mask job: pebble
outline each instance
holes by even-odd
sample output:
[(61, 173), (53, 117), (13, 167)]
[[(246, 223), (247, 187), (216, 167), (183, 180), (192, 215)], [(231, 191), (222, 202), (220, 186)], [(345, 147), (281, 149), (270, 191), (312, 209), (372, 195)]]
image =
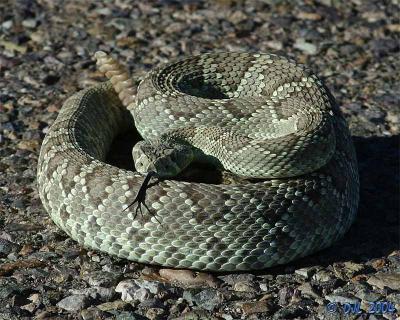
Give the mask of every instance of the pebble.
[(318, 271), (312, 278), (318, 282), (328, 282), (333, 280), (334, 278), (334, 276), (330, 273), (324, 270), (320, 270), (322, 271)]
[(273, 306), (270, 302), (266, 300), (261, 300), (263, 301), (247, 302), (237, 302), (235, 303), (236, 307), (237, 307), (243, 310), (244, 314), (248, 315), (260, 313), (266, 313), (272, 310)]
[(303, 277), (307, 280), (315, 273), (315, 268), (311, 267), (312, 268), (303, 268), (297, 269), (295, 270), (295, 274), (297, 274)]
[(103, 312), (97, 308), (92, 308), (94, 307), (86, 309), (85, 309), (80, 312), (80, 315), (83, 320), (92, 320), (103, 319), (107, 317), (107, 313)]
[(296, 306), (290, 306), (281, 309), (275, 313), (272, 319), (302, 319), (306, 318), (309, 314), (309, 312), (308, 311), (303, 309)]
[(255, 286), (253, 282), (249, 282), (241, 281), (240, 282), (236, 282), (233, 287), (233, 290), (240, 292), (247, 292), (252, 293), (256, 292)]
[(4, 21), (1, 25), (2, 28), (5, 29), (10, 29), (13, 25), (13, 21), (11, 20), (6, 20), (8, 21)]
[(207, 290), (203, 290), (198, 293), (194, 294), (188, 292), (188, 294), (187, 295), (185, 291), (183, 298), (187, 300), (189, 302), (191, 302), (198, 306), (207, 310), (211, 311), (218, 307), (223, 301), (224, 299), (222, 294), (218, 291), (214, 289), (205, 289)]
[(280, 288), (278, 295), (278, 301), (279, 305), (283, 306), (288, 305), (290, 301), (295, 293), (295, 291), (293, 288), (289, 287), (285, 287), (281, 289)]
[(114, 272), (100, 271), (95, 271), (85, 275), (83, 279), (88, 282), (89, 285), (92, 286), (106, 287), (115, 286), (122, 276), (122, 274)]
[(329, 294), (325, 296), (325, 299), (331, 302), (334, 302), (342, 304), (349, 303), (355, 304), (360, 302), (358, 299), (350, 297), (339, 295), (333, 294)]
[(306, 282), (299, 286), (297, 289), (304, 295), (310, 296), (315, 298), (319, 298), (320, 296), (314, 289), (311, 285), (311, 284)]
[(5, 257), (11, 253), (12, 252), (17, 252), (20, 247), (19, 245), (11, 241), (1, 238), (0, 239), (0, 258)]
[(317, 21), (322, 19), (322, 17), (321, 15), (317, 13), (305, 12), (300, 12), (297, 14), (297, 18), (305, 20), (310, 20)]
[(194, 272), (190, 270), (161, 269), (159, 271), (160, 276), (169, 281), (173, 283), (178, 283), (183, 286), (188, 287), (210, 287), (217, 288), (220, 281), (212, 275), (210, 274), (199, 272)]
[(295, 40), (294, 48), (298, 49), (302, 51), (307, 54), (311, 55), (315, 55), (317, 52), (317, 46), (314, 44), (307, 42), (302, 38), (300, 38)]
[(146, 312), (145, 314), (147, 318), (151, 320), (160, 319), (165, 312), (166, 311), (162, 308), (149, 308)]
[(376, 109), (367, 109), (363, 112), (363, 116), (369, 121), (375, 124), (378, 124), (383, 123), (385, 117), (385, 113), (383, 111)]
[(383, 289), (387, 287), (393, 290), (400, 290), (400, 274), (398, 273), (386, 273), (380, 272), (371, 276), (367, 281), (367, 283), (373, 286), (378, 288)]
[(382, 295), (378, 293), (373, 291), (366, 288), (363, 288), (355, 293), (355, 295), (356, 297), (366, 301), (373, 302), (378, 301), (382, 299)]
[(22, 21), (22, 25), (27, 28), (34, 29), (37, 25), (37, 20), (33, 19), (27, 19)]
[(72, 295), (67, 297), (63, 299), (57, 303), (57, 306), (62, 309), (73, 312), (81, 310), (88, 306), (89, 302), (89, 300), (86, 296), (82, 294), (77, 294), (79, 295)]
[(119, 282), (115, 290), (117, 293), (121, 293), (121, 300), (127, 302), (135, 300), (134, 293), (141, 287), (137, 285), (134, 280), (124, 280), (120, 282)]
[(124, 301), (120, 300), (115, 300), (113, 301), (107, 302), (97, 305), (96, 307), (102, 311), (121, 310), (123, 310), (129, 306), (130, 304)]
[(72, 289), (71, 292), (72, 293), (76, 295), (84, 295), (93, 299), (103, 301), (109, 301), (114, 297), (115, 293), (114, 289), (113, 288), (101, 287), (89, 287), (91, 288), (77, 289)]

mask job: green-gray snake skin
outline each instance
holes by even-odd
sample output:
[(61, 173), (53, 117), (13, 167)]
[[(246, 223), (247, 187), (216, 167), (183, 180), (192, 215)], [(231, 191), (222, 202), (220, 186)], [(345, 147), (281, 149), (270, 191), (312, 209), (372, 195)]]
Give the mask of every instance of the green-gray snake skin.
[[(231, 53), (210, 53), (179, 60), (156, 68), (147, 74), (136, 88), (118, 63), (103, 53), (97, 53), (98, 66), (111, 80), (73, 94), (64, 104), (43, 142), (38, 163), (38, 182), (40, 197), (45, 208), (56, 224), (72, 238), (84, 246), (134, 261), (171, 267), (216, 271), (255, 270), (289, 262), (329, 246), (346, 232), (355, 218), (358, 204), (359, 185), (356, 157), (348, 128), (332, 96), (320, 80), (305, 67), (283, 57), (271, 54)], [(147, 189), (145, 201), (151, 212), (144, 209), (143, 214), (136, 214), (134, 206), (129, 207), (143, 182), (144, 175), (107, 164), (104, 160), (114, 137), (133, 125), (126, 108), (132, 113), (137, 130), (145, 140), (160, 138), (176, 139), (192, 145), (209, 157), (217, 159), (226, 171), (253, 179), (236, 184), (208, 184), (167, 179), (151, 185)]]

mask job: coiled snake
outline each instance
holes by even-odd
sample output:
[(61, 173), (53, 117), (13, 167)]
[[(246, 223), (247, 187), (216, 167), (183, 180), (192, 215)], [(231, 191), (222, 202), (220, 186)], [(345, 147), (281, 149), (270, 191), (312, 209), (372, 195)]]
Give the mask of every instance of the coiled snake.
[[(347, 231), (356, 216), (359, 184), (355, 152), (347, 126), (332, 96), (319, 79), (305, 67), (278, 55), (241, 53), (216, 53), (204, 54), (173, 62), (154, 69), (145, 76), (136, 90), (123, 68), (103, 52), (96, 53), (99, 67), (110, 80), (72, 95), (64, 104), (43, 142), (38, 163), (38, 182), (40, 197), (46, 210), (58, 226), (82, 245), (135, 261), (172, 267), (216, 271), (254, 270), (285, 263), (329, 246)], [(147, 142), (139, 142), (133, 149), (136, 172), (121, 169), (103, 162), (115, 136), (133, 124), (125, 109), (131, 110), (137, 130)], [(251, 178), (235, 184), (211, 184), (175, 180), (174, 176), (194, 161), (208, 162), (235, 175)]]

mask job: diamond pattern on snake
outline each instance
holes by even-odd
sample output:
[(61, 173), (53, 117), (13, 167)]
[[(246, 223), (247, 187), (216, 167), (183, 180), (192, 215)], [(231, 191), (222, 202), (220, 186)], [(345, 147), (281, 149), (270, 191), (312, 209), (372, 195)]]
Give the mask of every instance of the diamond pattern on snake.
[[(106, 75), (107, 81), (76, 93), (66, 100), (57, 118), (44, 139), (39, 158), (37, 179), (40, 197), (46, 210), (57, 225), (82, 246), (134, 261), (168, 267), (215, 271), (255, 270), (286, 263), (328, 247), (346, 232), (355, 218), (358, 204), (359, 184), (356, 157), (348, 127), (332, 95), (317, 76), (306, 67), (282, 56), (264, 53), (209, 53), (177, 60), (154, 68), (135, 87), (136, 77), (131, 78), (123, 66), (104, 52), (96, 52), (98, 69)], [(105, 159), (114, 138), (134, 124), (143, 140), (136, 143), (132, 151), (136, 171), (126, 170), (106, 163)], [(183, 181), (175, 177), (195, 162), (210, 164), (232, 176), (242, 178), (237, 183), (223, 184)], [(127, 116), (128, 109), (133, 118)]]

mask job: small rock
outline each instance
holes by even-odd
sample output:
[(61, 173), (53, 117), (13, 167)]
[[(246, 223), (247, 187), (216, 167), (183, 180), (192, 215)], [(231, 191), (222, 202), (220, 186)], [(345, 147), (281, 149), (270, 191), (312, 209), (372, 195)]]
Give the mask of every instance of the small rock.
[(173, 283), (176, 282), (185, 286), (186, 287), (210, 287), (214, 288), (218, 287), (220, 281), (216, 278), (210, 274), (199, 272), (195, 274), (193, 271), (187, 270), (163, 269), (160, 269), (159, 272), (160, 276), (169, 281)]
[(83, 320), (92, 320), (103, 319), (107, 317), (107, 314), (100, 310), (96, 307), (90, 307), (92, 308), (85, 309), (80, 312), (80, 314)]
[(193, 296), (193, 302), (197, 305), (207, 310), (211, 311), (218, 307), (223, 301), (223, 294), (218, 291), (214, 289), (206, 289)]
[(351, 297), (340, 295), (333, 294), (329, 295), (326, 295), (325, 298), (327, 301), (343, 304), (347, 303), (354, 304), (361, 302), (358, 299)]
[(316, 13), (303, 12), (299, 12), (297, 15), (297, 18), (304, 20), (310, 20), (317, 21), (322, 19), (322, 16), (320, 14)]
[(355, 294), (356, 297), (362, 299), (362, 300), (372, 302), (379, 301), (382, 297), (381, 295), (366, 288), (364, 288), (362, 289), (357, 291)]
[(341, 110), (345, 113), (351, 113), (356, 115), (362, 111), (362, 105), (359, 103), (348, 103), (350, 104), (343, 105), (341, 108)]
[(1, 27), (4, 29), (9, 29), (13, 26), (13, 22), (12, 20), (8, 20), (4, 22), (1, 24)]
[(222, 314), (221, 317), (217, 316), (212, 316), (210, 312), (203, 310), (194, 310), (186, 312), (185, 312), (180, 315), (182, 316), (170, 318), (172, 320), (221, 320), (221, 318), (225, 320), (234, 320), (231, 316), (226, 314)]
[(297, 288), (303, 295), (307, 295), (316, 298), (320, 298), (320, 296), (313, 288), (310, 283), (306, 282), (307, 283), (304, 283)]
[(30, 29), (34, 29), (37, 25), (37, 20), (33, 19), (25, 19), (27, 20), (23, 20), (22, 23), (23, 26)]
[[(38, 150), (39, 150), (39, 145), (38, 141), (34, 140), (21, 140), (17, 145), (18, 148), (24, 150), (26, 150), (34, 152)], [(21, 207), (23, 208), (24, 206), (23, 202), (21, 201), (22, 204), (19, 204), (19, 207)], [(18, 206), (14, 205), (17, 207), (18, 207)]]
[(137, 301), (144, 302), (152, 297), (161, 293), (165, 294), (169, 288), (164, 284), (160, 283), (156, 281), (140, 280), (125, 280), (120, 282), (117, 286), (115, 290), (116, 292), (121, 293), (121, 299), (126, 302), (133, 301)]
[(283, 46), (283, 43), (279, 41), (267, 41), (263, 43), (266, 45), (266, 46), (275, 50), (282, 50)]
[(399, 42), (394, 39), (384, 38), (380, 38), (382, 39), (375, 39), (370, 41), (369, 44), (370, 49), (378, 59), (380, 57), (386, 56), (392, 52), (398, 51), (399, 47)]
[(18, 244), (2, 238), (0, 238), (0, 258), (4, 257), (4, 258), (12, 252), (17, 252), (20, 246)]
[(334, 272), (337, 277), (346, 280), (353, 277), (357, 274), (364, 269), (364, 265), (351, 262), (346, 262), (344, 263), (338, 264), (334, 264)]
[(59, 284), (63, 283), (64, 282), (69, 281), (74, 278), (77, 277), (78, 274), (76, 270), (75, 269), (59, 266), (53, 272), (52, 276), (52, 280)]
[(295, 292), (293, 288), (289, 287), (285, 287), (281, 289), (280, 289), (278, 294), (279, 302), (278, 300), (279, 305), (284, 306), (288, 305)]
[(228, 18), (233, 24), (237, 24), (244, 21), (248, 19), (248, 16), (241, 10), (240, 10), (233, 12)]
[(115, 300), (117, 301), (106, 302), (102, 304), (95, 306), (99, 309), (103, 311), (118, 310), (124, 310), (127, 306), (131, 305), (121, 300)]
[(261, 291), (266, 292), (270, 290), (270, 288), (268, 284), (264, 283), (260, 283), (259, 286)]
[(399, 32), (400, 34), (400, 24), (390, 24), (386, 25), (386, 27), (389, 31), (394, 32)]
[(400, 271), (400, 251), (393, 251), (388, 257), (389, 262), (398, 270)]
[(386, 260), (384, 259), (378, 258), (380, 259), (376, 259), (372, 261), (370, 262), (372, 263), (370, 263), (372, 267), (376, 270), (381, 270), (386, 264)]
[(14, 279), (10, 278), (0, 278), (0, 301), (2, 301), (12, 296), (12, 295), (16, 295), (20, 294), (26, 290), (28, 289), (26, 287), (19, 284)]
[(70, 292), (75, 295), (84, 295), (93, 299), (99, 300), (102, 301), (110, 301), (113, 297), (115, 294), (114, 290), (112, 288), (98, 287), (92, 287), (88, 288), (74, 290), (73, 288)]
[(22, 256), (24, 257), (25, 256), (30, 255), (33, 251), (33, 247), (29, 244), (24, 244), (21, 249), (18, 253)]
[(275, 313), (274, 312), (273, 320), (288, 319), (308, 319), (309, 313), (309, 311), (294, 305), (295, 306), (289, 306), (281, 309)]
[(245, 282), (251, 282), (254, 280), (255, 276), (251, 274), (227, 274), (229, 275), (219, 276), (219, 277), (222, 281), (233, 287), (235, 284), (235, 283), (244, 281)]
[(31, 303), (21, 306), (20, 307), (20, 308), (29, 312), (30, 313), (34, 313), (34, 312), (37, 308), (38, 306), (37, 305), (33, 303)]
[(123, 311), (121, 312), (115, 313), (115, 320), (146, 320), (149, 319), (145, 317), (131, 311)]
[(392, 272), (394, 273), (377, 273), (371, 276), (367, 281), (367, 283), (373, 286), (375, 286), (383, 290), (386, 286), (387, 287), (393, 290), (400, 290), (400, 275), (397, 273)]
[(252, 293), (256, 292), (255, 285), (253, 282), (239, 281), (234, 284), (233, 289), (234, 291), (243, 292), (247, 292)]
[(162, 308), (151, 308), (146, 311), (146, 317), (151, 320), (161, 319), (159, 318), (164, 314), (165, 310)]
[(139, 288), (139, 289), (135, 291), (133, 296), (134, 300), (139, 300), (137, 301), (143, 302), (153, 297), (153, 296), (148, 289), (144, 288)]
[(14, 271), (15, 270), (27, 268), (37, 268), (42, 267), (46, 264), (45, 263), (36, 259), (25, 259), (27, 260), (23, 260), (13, 261), (14, 262), (0, 264), (0, 276)]
[(108, 272), (106, 271), (96, 271), (88, 274), (84, 276), (84, 280), (87, 281), (90, 286), (104, 287), (108, 287), (116, 285), (116, 284), (120, 279), (122, 275), (122, 274)]
[(242, 309), (244, 314), (248, 315), (256, 313), (263, 313), (271, 311), (272, 307), (272, 304), (267, 300), (261, 300), (263, 301), (249, 302), (238, 302), (234, 305), (239, 308)]
[(136, 284), (134, 280), (124, 280), (120, 282), (119, 282), (115, 290), (117, 293), (121, 293), (121, 300), (127, 302), (132, 301), (136, 298), (134, 298), (134, 294), (140, 287)]
[(332, 275), (328, 272), (324, 270), (322, 270), (318, 272), (312, 278), (318, 282), (328, 282), (334, 279), (333, 275)]
[(353, 54), (359, 50), (358, 46), (351, 44), (346, 44), (341, 46), (340, 47), (340, 54), (343, 55), (349, 55)]
[(72, 312), (81, 310), (88, 306), (89, 302), (88, 298), (84, 295), (72, 295), (63, 299), (57, 303), (57, 306), (62, 309)]
[(150, 293), (155, 294), (155, 295), (160, 293), (161, 292), (165, 292), (167, 289), (166, 285), (158, 282), (156, 281), (138, 280), (134, 280), (135, 282), (139, 287), (147, 289)]
[(315, 268), (311, 268), (313, 267), (309, 268), (302, 268), (295, 270), (295, 274), (297, 274), (305, 278), (306, 280), (310, 278), (315, 272)]
[(387, 121), (392, 123), (395, 124), (400, 124), (400, 115), (391, 110), (390, 109), (387, 113), (386, 118)]
[(386, 15), (384, 11), (366, 11), (361, 14), (361, 17), (371, 23), (377, 21), (386, 19), (387, 16)]
[(97, 13), (104, 16), (109, 16), (112, 12), (109, 8), (105, 7), (101, 8), (99, 8), (95, 10), (96, 12)]
[(28, 300), (32, 301), (31, 302), (31, 303), (21, 306), (21, 309), (27, 310), (28, 312), (33, 313), (36, 311), (41, 303), (41, 296), (38, 294), (36, 293), (29, 296)]
[(374, 124), (379, 124), (383, 123), (385, 118), (385, 114), (383, 111), (376, 109), (366, 109), (362, 114), (364, 118), (373, 123)]
[(158, 308), (163, 306), (162, 300), (157, 298), (158, 297), (154, 297), (154, 298), (147, 299), (142, 301), (138, 304), (138, 307), (142, 309), (146, 309), (146, 310), (150, 308)]
[(297, 39), (293, 47), (302, 51), (307, 54), (311, 55), (315, 55), (317, 52), (317, 46), (311, 43), (307, 42), (302, 38), (298, 38), (300, 39)]
[(394, 305), (395, 303), (396, 310), (400, 311), (400, 293), (393, 293), (389, 295), (388, 294), (387, 299), (388, 301), (393, 303)]

